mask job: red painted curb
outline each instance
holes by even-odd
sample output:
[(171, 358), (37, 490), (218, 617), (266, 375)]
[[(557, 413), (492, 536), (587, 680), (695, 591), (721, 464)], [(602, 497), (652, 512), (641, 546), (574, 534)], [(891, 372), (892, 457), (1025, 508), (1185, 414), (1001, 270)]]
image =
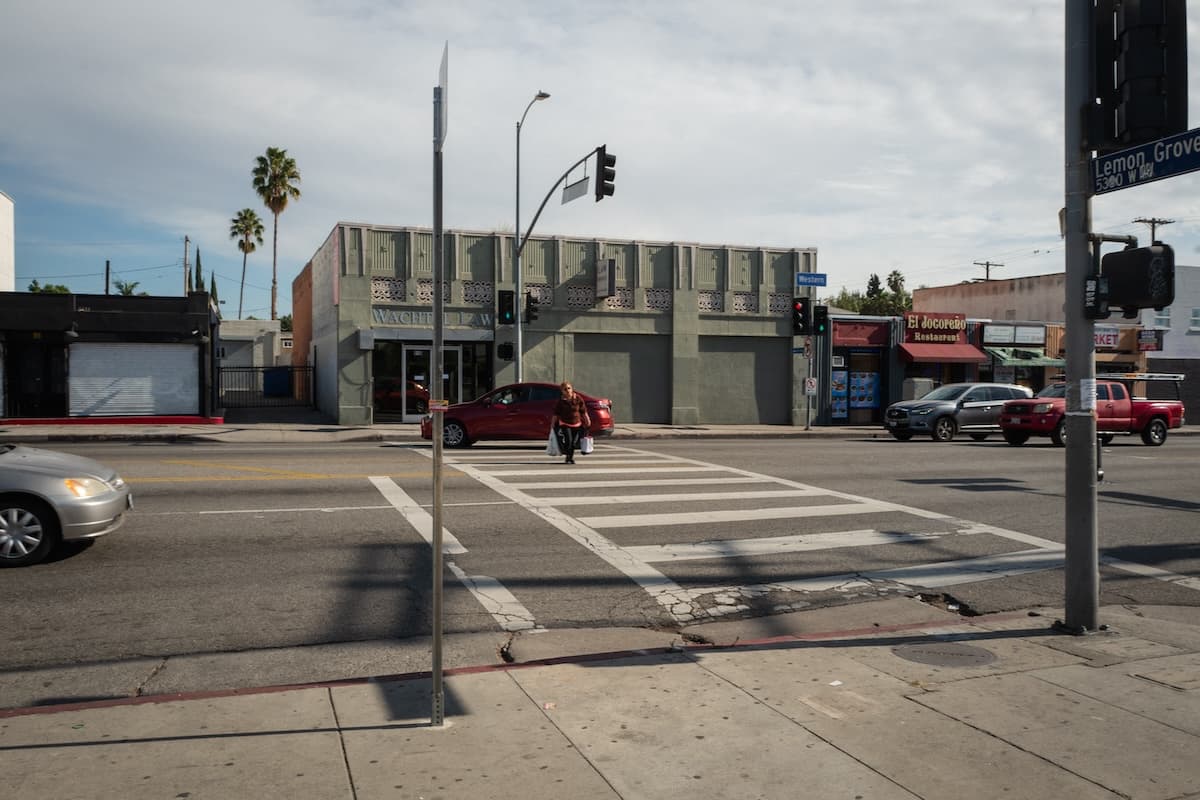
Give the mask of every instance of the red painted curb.
[[(487, 664), (444, 669), (443, 676), (465, 675), (508, 671), (566, 664), (578, 664), (666, 654), (708, 651), (728, 651), (744, 648), (810, 641), (824, 641), (836, 639), (857, 639), (876, 634), (923, 630), (970, 622), (970, 617), (926, 622), (802, 634), (784, 635), (752, 640), (737, 640), (728, 644), (692, 644), (551, 657), (511, 664)], [(85, 710), (275, 693), (318, 688), (326, 688), (429, 679), (431, 671), (417, 672), (270, 686), (188, 692), (118, 698), (85, 702), (9, 709), (0, 709), (0, 719), (73, 712)], [(1028, 617), (1028, 611), (988, 614), (985, 619), (999, 621)]]

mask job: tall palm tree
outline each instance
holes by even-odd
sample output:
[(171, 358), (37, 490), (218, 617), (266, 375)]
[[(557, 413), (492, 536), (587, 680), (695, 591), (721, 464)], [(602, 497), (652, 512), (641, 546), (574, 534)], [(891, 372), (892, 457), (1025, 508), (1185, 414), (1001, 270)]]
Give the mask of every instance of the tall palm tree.
[(298, 185), (302, 179), (294, 159), (287, 157), (287, 149), (268, 147), (265, 154), (257, 157), (253, 173), (253, 187), (268, 209), (272, 211), (274, 217), (271, 301), (271, 320), (277, 319), (277, 254), (278, 220), (280, 214), (286, 207), (289, 199), (300, 199), (301, 193)]
[(244, 208), (231, 220), (230, 239), (238, 239), (238, 248), (243, 254), (243, 264), (239, 296), (238, 319), (242, 318), (246, 265), (248, 255), (256, 250), (258, 245), (263, 245), (263, 233), (264, 227), (256, 212), (250, 208)]

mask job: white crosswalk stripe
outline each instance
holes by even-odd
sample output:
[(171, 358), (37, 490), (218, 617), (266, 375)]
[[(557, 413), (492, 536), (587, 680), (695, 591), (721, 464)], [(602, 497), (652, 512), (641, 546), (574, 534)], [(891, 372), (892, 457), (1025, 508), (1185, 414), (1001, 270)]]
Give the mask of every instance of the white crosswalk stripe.
[[(746, 610), (751, 602), (768, 596), (775, 608), (789, 608), (776, 602), (777, 596), (800, 597), (791, 607), (807, 606), (804, 596), (819, 593), (876, 593), (940, 588), (1064, 567), (1064, 547), (1055, 541), (933, 511), (850, 494), (731, 467), (605, 443), (574, 466), (566, 466), (529, 447), (503, 452), (446, 452), (445, 463), (550, 524), (633, 581), (680, 624)], [(857, 547), (871, 568), (733, 585), (700, 585), (686, 580), (688, 566), (736, 562), (753, 574), (756, 564), (775, 564), (792, 557), (801, 572), (812, 573), (812, 563), (844, 564), (847, 557), (835, 558), (837, 552), (853, 554)], [(506, 590), (488, 578), (459, 576), (469, 587), (472, 580), (489, 587), (481, 600), (508, 630), (538, 628), (535, 618)], [(1112, 558), (1101, 559), (1109, 567), (1199, 590), (1199, 580)], [(920, 548), (937, 544), (926, 563), (880, 566), (894, 550), (875, 558), (880, 549), (898, 545)], [(859, 515), (881, 520), (869, 528), (840, 529)], [(624, 541), (650, 536), (664, 543), (619, 543), (600, 532), (605, 530)], [(805, 532), (777, 535), (780, 521), (791, 521)], [(692, 541), (665, 541), (683, 535)], [(807, 503), (786, 502), (794, 497)]]
[[(604, 444), (573, 468), (556, 462), (539, 466), (544, 456), (535, 452), (446, 454), (446, 465), (461, 471), (560, 530), (633, 580), (680, 623), (742, 610), (750, 599), (774, 592), (804, 593), (904, 590), (941, 587), (1062, 566), (1063, 548), (1055, 542), (923, 509), (844, 493), (722, 465)], [(919, 546), (939, 538), (991, 536), (1026, 549), (957, 559), (941, 559), (927, 563), (732, 586), (684, 586), (665, 573), (676, 565), (735, 559), (777, 559), (800, 554), (895, 545)], [(694, 531), (696, 542), (620, 545), (600, 532), (611, 531), (625, 539), (636, 530), (649, 529)], [(755, 534), (755, 523), (786, 519), (808, 527), (827, 519), (830, 529), (782, 536)], [(891, 527), (839, 530), (833, 520), (861, 515), (885, 517)], [(622, 513), (625, 508), (652, 504), (664, 509)], [(633, 488), (662, 491), (599, 493), (595, 490)], [(770, 503), (791, 498), (807, 500), (807, 504)], [(669, 509), (672, 504), (693, 507), (684, 511)], [(536, 480), (553, 474), (559, 480)], [(573, 516), (572, 509), (591, 512)]]

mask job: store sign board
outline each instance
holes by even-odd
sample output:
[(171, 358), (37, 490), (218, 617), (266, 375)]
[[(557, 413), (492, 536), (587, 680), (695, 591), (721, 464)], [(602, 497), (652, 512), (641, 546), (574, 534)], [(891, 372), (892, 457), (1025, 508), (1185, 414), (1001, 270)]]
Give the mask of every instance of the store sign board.
[(1114, 350), (1118, 349), (1120, 332), (1118, 326), (1106, 326), (1096, 325), (1094, 329), (1094, 345), (1096, 350)]
[(1045, 341), (1045, 326), (1015, 326), (1014, 333), (1014, 344), (1044, 345)]
[(1141, 329), (1138, 334), (1138, 350), (1142, 352), (1147, 352), (1162, 351), (1164, 330), (1152, 329)]
[(964, 314), (937, 313), (931, 312), (905, 312), (904, 317), (905, 325), (904, 342), (909, 343), (966, 344), (966, 318)]
[(1013, 326), (1009, 325), (999, 325), (989, 324), (984, 326), (983, 339), (983, 344), (992, 344), (999, 345), (1012, 344), (1014, 341), (1015, 330)]

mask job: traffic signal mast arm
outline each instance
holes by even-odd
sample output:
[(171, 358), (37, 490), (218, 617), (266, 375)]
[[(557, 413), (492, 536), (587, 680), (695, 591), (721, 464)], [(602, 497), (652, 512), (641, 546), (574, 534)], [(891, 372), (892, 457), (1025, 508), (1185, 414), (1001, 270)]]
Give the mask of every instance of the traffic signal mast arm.
[[(523, 237), (518, 230), (517, 257), (521, 255), (524, 247), (548, 201), (555, 192), (567, 179), (572, 171), (594, 156), (598, 156), (606, 146), (602, 145), (589, 152), (570, 167), (550, 189), (532, 219)], [(601, 176), (597, 174), (597, 180), (602, 180)], [(604, 169), (602, 164), (599, 169)]]

